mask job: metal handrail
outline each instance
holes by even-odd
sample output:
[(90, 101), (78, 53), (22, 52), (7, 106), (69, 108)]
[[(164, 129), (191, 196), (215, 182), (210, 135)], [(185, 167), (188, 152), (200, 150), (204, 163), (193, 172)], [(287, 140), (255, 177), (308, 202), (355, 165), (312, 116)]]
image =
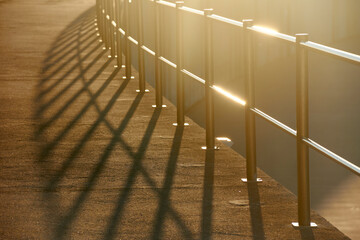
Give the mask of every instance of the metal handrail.
[[(156, 99), (156, 107), (163, 107), (162, 102), (161, 61), (177, 70), (177, 89), (178, 101), (177, 124), (184, 125), (183, 96), (184, 92), (182, 79), (184, 74), (205, 86), (206, 98), (206, 117), (207, 125), (206, 134), (207, 149), (214, 149), (213, 112), (212, 92), (216, 92), (221, 95), (228, 98), (245, 108), (246, 139), (247, 181), (259, 181), (256, 175), (255, 136), (255, 126), (254, 115), (259, 116), (290, 135), (296, 137), (297, 141), (298, 181), (298, 221), (297, 226), (314, 226), (310, 221), (309, 172), (309, 164), (308, 147), (311, 147), (357, 175), (360, 176), (360, 167), (350, 162), (310, 139), (308, 135), (308, 50), (331, 56), (360, 65), (360, 56), (358, 55), (309, 41), (307, 34), (298, 34), (294, 37), (264, 27), (253, 25), (252, 20), (239, 21), (214, 14), (211, 9), (200, 10), (184, 6), (184, 2), (180, 1), (173, 3), (162, 0), (148, 0), (155, 4), (155, 32), (156, 36), (155, 43), (155, 52), (143, 44), (143, 40), (139, 41), (129, 35), (129, 0), (125, 0), (125, 22), (121, 24), (120, 14), (115, 12), (120, 10), (120, 0), (97, 0), (97, 22), (99, 33), (106, 48), (111, 49), (111, 57), (115, 57), (115, 47), (118, 54), (124, 52), (126, 59), (126, 77), (131, 78), (130, 42), (138, 46), (140, 75), (144, 76), (143, 50), (155, 57)], [(293, 129), (256, 108), (254, 102), (253, 73), (254, 75), (252, 38), (253, 33), (260, 34), (287, 42), (296, 46), (297, 66), (297, 130)], [(237, 27), (241, 27), (244, 33), (245, 73), (245, 89), (246, 101), (213, 84), (212, 69), (212, 59), (211, 38), (212, 24), (213, 20)], [(204, 25), (206, 30), (205, 49), (206, 55), (205, 80), (182, 67), (183, 57), (182, 36), (183, 28), (182, 24), (183, 18), (182, 12), (194, 14), (205, 18)], [(176, 9), (177, 60), (175, 64), (160, 54), (160, 25), (161, 19), (159, 6)], [(138, 16), (138, 35), (142, 39), (141, 0), (136, 0)], [(140, 92), (144, 92), (145, 80), (142, 76), (139, 80)], [(122, 46), (118, 36), (125, 38), (125, 47)], [(117, 56), (119, 66), (121, 67), (121, 56)], [(118, 41), (113, 41), (115, 36)]]

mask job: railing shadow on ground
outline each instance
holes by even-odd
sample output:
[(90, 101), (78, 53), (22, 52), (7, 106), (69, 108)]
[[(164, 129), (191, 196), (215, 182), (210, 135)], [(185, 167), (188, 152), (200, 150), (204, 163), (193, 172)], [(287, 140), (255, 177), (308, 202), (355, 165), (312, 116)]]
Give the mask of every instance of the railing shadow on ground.
[(214, 167), (215, 153), (214, 149), (207, 149), (206, 151), (204, 177), (203, 190), (202, 213), (202, 220), (201, 235), (201, 239), (205, 240), (207, 239), (211, 239), (212, 235), (212, 219), (213, 205), (213, 201), (214, 173)]
[[(104, 59), (104, 50), (96, 42), (98, 38), (87, 35), (93, 31), (95, 36), (94, 13), (93, 7), (84, 13), (65, 29), (55, 41), (44, 62), (44, 66), (41, 73), (41, 80), (37, 86), (36, 106), (34, 117), (38, 123), (34, 136), (40, 144), (39, 155), (37, 162), (44, 186), (42, 198), (45, 203), (45, 214), (47, 219), (52, 219), (53, 224), (49, 226), (48, 231), (52, 239), (65, 239), (69, 237), (70, 232), (94, 187), (98, 181), (112, 152), (118, 144), (126, 150), (132, 159), (132, 166), (127, 177), (124, 190), (120, 192), (113, 212), (108, 216), (107, 225), (104, 230), (103, 239), (116, 239), (118, 227), (137, 175), (141, 174), (158, 197), (158, 207), (152, 233), (152, 239), (160, 239), (163, 231), (165, 215), (169, 215), (179, 227), (184, 238), (193, 240), (193, 234), (179, 213), (171, 205), (170, 196), (183, 134), (183, 128), (179, 126), (176, 130), (165, 172), (163, 186), (159, 188), (147, 169), (141, 165), (161, 112), (161, 109), (155, 109), (143, 136), (137, 152), (123, 139), (122, 134), (127, 127), (142, 99), (144, 94), (139, 94), (133, 99), (130, 107), (117, 128), (107, 118), (109, 113), (129, 83), (129, 80), (123, 80), (104, 107), (99, 105), (98, 101), (101, 95), (119, 74), (119, 68), (112, 69), (110, 73), (106, 72), (114, 59), (108, 58)], [(98, 150), (101, 154), (89, 171), (85, 184), (77, 187), (81, 189), (72, 201), (70, 206), (65, 209), (61, 207), (61, 200), (58, 195), (61, 187), (61, 183), (80, 157), (85, 146), (101, 124), (105, 124), (110, 133), (111, 138), (107, 145)], [(77, 141), (71, 143), (71, 149), (66, 156), (61, 156), (60, 164), (52, 162), (52, 156), (56, 150), (62, 147), (62, 143), (79, 124), (91, 107), (96, 109), (97, 114), (96, 118), (92, 119), (86, 130)], [(54, 133), (52, 129), (57, 123), (62, 122), (64, 114), (69, 111), (77, 112), (58, 132)], [(89, 87), (101, 76), (106, 78), (95, 92)], [(85, 94), (89, 97), (83, 106), (74, 108), (74, 103)], [(65, 101), (61, 101), (66, 94), (68, 96)], [(73, 87), (80, 84), (80, 89)], [(85, 74), (93, 75), (87, 78)]]
[(260, 196), (259, 194), (258, 183), (256, 182), (248, 182), (247, 184), (248, 194), (250, 213), (251, 222), (251, 226), (253, 237), (253, 239), (260, 240), (264, 240), (265, 238), (262, 215), (261, 206)]
[[(103, 59), (105, 52), (97, 42), (98, 38), (89, 36), (92, 31), (96, 34), (94, 22), (94, 9), (90, 9), (80, 16), (57, 38), (43, 64), (42, 77), (38, 85), (38, 92), (35, 102), (36, 106), (35, 117), (39, 123), (35, 136), (38, 141), (42, 143), (37, 164), (38, 164), (45, 183), (43, 194), (43, 199), (46, 203), (46, 214), (50, 220), (55, 218), (56, 226), (50, 226), (50, 235), (56, 239), (66, 239), (72, 227), (78, 218), (81, 210), (84, 206), (105, 167), (108, 160), (115, 147), (119, 144), (128, 154), (132, 160), (132, 165), (128, 173), (123, 190), (118, 193), (114, 209), (107, 219), (103, 234), (103, 239), (117, 239), (118, 229), (135, 182), (138, 175), (142, 175), (146, 182), (159, 199), (150, 235), (150, 239), (162, 239), (166, 216), (169, 216), (178, 226), (184, 239), (194, 239), (194, 234), (182, 217), (180, 213), (173, 208), (170, 197), (184, 131), (183, 127), (177, 127), (174, 136), (164, 176), (163, 185), (159, 187), (148, 171), (142, 164), (147, 149), (161, 113), (161, 109), (155, 109), (149, 121), (137, 152), (132, 148), (122, 136), (140, 103), (144, 94), (139, 94), (133, 99), (130, 107), (116, 128), (106, 117), (128, 85), (129, 80), (123, 80), (105, 106), (100, 106), (97, 101), (102, 93), (109, 87), (121, 70), (116, 68), (106, 72), (114, 60), (110, 58)], [(110, 132), (110, 141), (99, 151), (101, 153), (78, 194), (67, 209), (60, 209), (60, 200), (56, 195), (59, 185), (76, 162), (88, 141), (102, 123)], [(207, 149), (205, 157), (202, 204), (201, 229), (200, 235), (201, 239), (211, 239), (213, 235), (212, 220), (213, 212), (214, 170), (215, 152)], [(72, 144), (72, 148), (68, 155), (63, 157), (61, 164), (55, 169), (50, 159), (55, 149), (61, 147), (61, 143), (91, 108), (95, 108), (97, 115), (77, 142)], [(265, 239), (259, 193), (256, 183), (248, 183), (248, 190), (252, 230), (254, 239)], [(57, 122), (61, 120), (65, 112), (74, 110), (78, 113), (49, 141), (46, 132)], [(88, 96), (87, 102), (79, 109), (72, 108), (77, 99), (84, 94)], [(95, 92), (90, 87), (100, 76), (106, 78)], [(58, 104), (62, 106), (45, 118), (45, 113), (52, 107)], [(308, 239), (312, 234), (306, 230), (301, 231), (303, 239)], [(62, 103), (61, 98), (66, 94), (71, 96)], [(82, 84), (80, 88), (72, 91), (75, 84)], [(85, 74), (92, 74), (88, 79)]]

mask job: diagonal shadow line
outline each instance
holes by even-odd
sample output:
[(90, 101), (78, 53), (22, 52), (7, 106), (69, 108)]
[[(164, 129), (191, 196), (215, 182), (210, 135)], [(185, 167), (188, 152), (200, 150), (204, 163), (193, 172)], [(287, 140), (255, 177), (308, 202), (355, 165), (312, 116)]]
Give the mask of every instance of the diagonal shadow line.
[(251, 226), (253, 237), (253, 239), (260, 240), (265, 240), (265, 235), (263, 226), (263, 222), (261, 209), (260, 198), (258, 187), (258, 183), (256, 182), (248, 182), (247, 185), (248, 191), (248, 195), (250, 211), (251, 222)]
[[(192, 238), (192, 234), (191, 232), (183, 222), (183, 221), (176, 211), (172, 209), (171, 204), (167, 204), (169, 205), (167, 210), (174, 219), (176, 223), (180, 226), (181, 229), (183, 229), (183, 234), (187, 239), (191, 239)], [(140, 170), (146, 179), (154, 189), (154, 190), (160, 197), (160, 191), (156, 191), (156, 185), (155, 183), (141, 165), (140, 166)], [(109, 122), (104, 117), (103, 121), (107, 126), (112, 133), (116, 135), (115, 130)], [(126, 145), (126, 148), (130, 153), (134, 159), (134, 154), (129, 146), (125, 144), (124, 140), (122, 143)], [(99, 113), (101, 112), (99, 107), (95, 102), (94, 105), (96, 109)], [(93, 96), (90, 90), (87, 88), (86, 90), (88, 93), (91, 98)], [(120, 140), (121, 142), (121, 138), (120, 136)]]
[[(183, 221), (176, 211), (172, 209), (170, 203), (166, 204), (168, 205), (166, 209), (163, 213), (169, 212), (172, 217), (173, 217), (175, 221), (180, 227), (183, 231), (183, 235), (188, 239), (192, 239), (192, 234), (191, 232), (183, 222)], [(156, 185), (155, 183), (148, 174), (145, 169), (144, 170), (141, 164), (140, 165), (140, 170), (146, 179), (154, 189), (154, 190), (159, 196), (163, 195), (164, 196), (163, 192), (157, 191), (156, 190)], [(103, 119), (103, 121), (107, 126), (112, 133), (116, 135), (115, 130), (109, 122), (105, 119)], [(134, 158), (136, 158), (130, 147), (128, 146), (123, 142), (121, 143), (126, 145), (126, 149), (130, 152), (130, 155)], [(100, 112), (100, 108), (99, 107), (95, 102), (94, 105), (97, 111)], [(91, 98), (92, 94), (91, 91), (87, 88), (88, 89), (86, 90)], [(115, 233), (108, 233), (109, 238), (111, 238), (111, 236)], [(173, 176), (173, 174), (169, 174), (166, 176)], [(130, 186), (129, 188), (125, 188), (125, 190), (129, 190)], [(108, 229), (116, 229), (112, 227), (111, 227)], [(178, 154), (174, 154), (173, 156), (174, 156)], [(116, 223), (112, 225), (117, 225)], [(171, 166), (175, 166), (177, 165), (173, 165)], [(120, 140), (121, 142), (121, 137)], [(118, 221), (120, 220), (119, 218)]]
[(213, 196), (214, 174), (214, 167), (215, 153), (214, 149), (207, 149), (206, 152), (206, 156), (204, 174), (203, 192), (202, 213), (201, 237), (201, 239), (205, 240), (213, 238), (212, 237), (212, 223), (213, 201)]
[[(114, 213), (109, 222), (108, 226), (106, 227), (107, 231), (106, 231), (104, 239), (115, 239), (116, 229), (120, 221), (124, 208), (132, 190), (132, 186), (135, 182), (136, 178), (138, 174), (139, 168), (144, 157), (147, 147), (149, 143), (157, 122), (161, 113), (161, 109), (155, 109), (153, 114), (150, 120), (144, 135), (141, 141), (138, 152), (133, 156), (133, 163), (132, 167), (129, 172), (124, 189), (118, 199), (116, 207)], [(120, 137), (117, 137), (118, 141), (120, 140)], [(117, 135), (115, 131), (114, 136)]]
[(89, 12), (93, 10), (93, 9), (90, 8), (90, 9), (86, 11), (75, 19), (64, 29), (63, 30), (57, 40), (61, 40), (62, 38), (66, 37), (68, 33), (72, 33), (72, 32), (77, 30), (82, 23), (83, 20), (89, 18), (89, 16), (85, 16), (85, 14), (89, 15)]
[[(72, 56), (64, 62), (51, 73), (50, 74), (45, 76), (38, 85), (39, 86), (45, 85), (43, 84), (51, 79), (57, 74), (67, 65), (73, 60), (76, 58), (76, 54), (75, 54)], [(39, 98), (44, 97), (42, 96), (49, 92), (58, 85), (61, 81), (61, 79), (65, 78), (67, 76), (77, 68), (78, 63), (77, 63), (74, 65), (54, 83), (53, 83), (48, 87), (42, 91), (41, 92), (38, 97)], [(91, 46), (97, 41), (97, 37), (94, 37), (93, 40), (88, 43), (82, 50), (83, 51), (84, 51)]]
[[(77, 25), (68, 30), (62, 31), (58, 36), (55, 41), (52, 45), (54, 51), (57, 47), (58, 47), (62, 45), (71, 39), (72, 39), (75, 31), (76, 33), (81, 26), (83, 30), (84, 29), (87, 29), (93, 26), (96, 26), (94, 25), (95, 13), (88, 17), (83, 17), (74, 21), (78, 22), (75, 24)], [(74, 23), (75, 22), (71, 23), (74, 24)], [(47, 52), (50, 53), (52, 52)], [(84, 24), (85, 22), (85, 26)]]
[[(106, 148), (97, 165), (92, 173), (89, 178), (89, 180), (86, 184), (84, 191), (82, 191), (80, 195), (77, 199), (75, 203), (68, 212), (57, 229), (56, 236), (60, 239), (64, 238), (68, 229), (72, 223), (75, 219), (83, 203), (87, 197), (90, 193), (104, 167), (109, 157), (117, 143), (120, 136), (125, 129), (136, 110), (144, 94), (138, 94), (135, 99), (124, 118), (121, 123), (119, 127), (117, 128), (115, 133), (109, 144)], [(120, 88), (118, 92), (121, 92)]]
[[(87, 88), (89, 86), (94, 82), (97, 78), (106, 68), (110, 63), (112, 59), (108, 59), (104, 64), (86, 84), (86, 85), (76, 92), (55, 114), (45, 123), (41, 125), (40, 126), (38, 130), (37, 134), (40, 134), (47, 128), (57, 119), (61, 116), (61, 115)], [(37, 111), (37, 116), (39, 116), (52, 104), (63, 94), (81, 77), (81, 73), (76, 78), (71, 81), (68, 85), (53, 98), (48, 102), (40, 107)], [(84, 70), (85, 72), (91, 68), (101, 57), (104, 53), (103, 50)]]
[[(63, 164), (61, 168), (49, 183), (48, 188), (47, 186), (47, 191), (51, 191), (55, 189), (55, 188), (71, 165), (76, 156), (80, 153), (81, 149), (83, 148), (87, 141), (91, 136), (100, 124), (103, 121), (107, 114), (113, 106), (120, 95), (128, 84), (128, 80), (126, 80), (116, 92), (111, 99), (105, 108), (99, 115), (99, 116), (96, 121), (92, 124), (91, 128), (86, 132), (80, 141), (80, 142), (71, 153), (67, 159)], [(128, 121), (122, 121), (127, 124)], [(129, 118), (128, 114), (127, 116), (124, 116)], [(125, 126), (120, 127), (125, 128), (126, 124)], [(131, 110), (130, 113), (132, 113)]]
[[(182, 219), (176, 211), (172, 208), (171, 203), (168, 207), (168, 211), (175, 221), (180, 227), (183, 231), (183, 236), (188, 236), (187, 239), (191, 239), (192, 233), (185, 224)], [(161, 191), (160, 191), (156, 185), (156, 184), (145, 169), (144, 169), (142, 165), (139, 165), (139, 170), (143, 176), (146, 182), (151, 186), (153, 190), (158, 196), (160, 198)], [(132, 151), (131, 147), (127, 145), (125, 141), (121, 138), (120, 139), (120, 143), (132, 158), (135, 158), (136, 154), (132, 152)]]
[[(76, 56), (76, 54), (70, 56), (66, 61), (60, 62), (60, 60), (61, 60), (71, 53), (73, 51), (76, 50), (76, 46), (75, 46), (71, 49), (72, 51), (66, 52), (66, 54), (62, 56), (55, 60), (53, 60), (50, 64), (49, 61), (44, 60), (43, 64), (53, 65), (58, 67), (52, 71), (45, 74), (46, 72), (44, 71), (45, 67), (42, 70), (42, 74), (45, 75), (45, 76), (38, 85), (42, 85), (47, 81), (53, 77), (57, 74), (73, 60)], [(90, 47), (90, 46), (96, 42), (97, 42), (98, 36), (93, 36), (92, 38), (90, 34), (90, 37), (82, 41), (83, 46), (87, 41), (89, 43), (83, 47), (83, 51)]]
[[(182, 126), (176, 128), (175, 136), (174, 136), (172, 144), (164, 181), (162, 189), (160, 192), (159, 202), (158, 206), (158, 210), (156, 215), (153, 229), (153, 233), (151, 239), (156, 240), (161, 239), (163, 231), (162, 230), (164, 223), (166, 214), (168, 210), (170, 203), (170, 195), (173, 183), (178, 158), (183, 135), (184, 127)], [(190, 236), (185, 236), (187, 239), (191, 238), (191, 234)]]
[[(71, 23), (69, 27), (67, 27), (65, 31), (61, 32), (61, 34), (57, 37), (55, 43), (54, 41), (53, 48), (55, 49), (65, 43), (70, 39), (71, 39), (73, 32), (76, 32), (83, 21), (89, 21), (89, 25), (87, 26), (91, 26), (94, 22), (92, 21), (95, 17), (93, 13), (91, 17), (82, 17), (78, 18)], [(89, 14), (88, 11), (90, 11), (93, 9), (90, 9), (84, 13)]]
[(69, 26), (63, 30), (56, 40), (55, 44), (61, 41), (66, 38), (74, 32), (78, 30), (78, 28), (82, 26), (82, 22), (85, 21), (90, 21), (91, 17), (82, 16), (82, 17), (80, 16), (71, 23), (71, 26)]
[[(114, 71), (105, 82), (96, 92), (94, 95), (94, 98), (90, 99), (90, 100), (80, 111), (76, 116), (65, 128), (54, 140), (47, 145), (41, 154), (39, 161), (44, 161), (49, 154), (52, 150), (58, 143), (61, 139), (65, 137), (66, 135), (75, 124), (87, 111), (93, 104), (96, 100), (96, 99), (105, 89), (116, 75), (119, 70), (115, 69)], [(98, 71), (99, 72), (103, 71), (102, 70), (102, 69)], [(125, 87), (121, 88), (122, 89)]]
[[(183, 231), (183, 234), (186, 239), (192, 239), (192, 233), (185, 224), (182, 219), (177, 212), (173, 209), (172, 208), (171, 203), (170, 203), (167, 209), (170, 215)], [(140, 163), (139, 167), (140, 171), (148, 184), (150, 185), (160, 198), (161, 193), (157, 188), (156, 184)], [(136, 157), (136, 153), (133, 152), (130, 146), (126, 144), (125, 140), (124, 140), (120, 137), (119, 141), (123, 147), (134, 160)], [(105, 119), (103, 120), (105, 124), (113, 134), (115, 134), (115, 130), (109, 122)], [(117, 219), (117, 222), (121, 221), (120, 220), (120, 215)], [(115, 226), (118, 224), (112, 224)]]
[(60, 53), (68, 48), (75, 42), (78, 35), (77, 33), (81, 28), (82, 34), (80, 35), (84, 36), (89, 35), (90, 32), (95, 31), (96, 27), (91, 23), (86, 23), (86, 21), (90, 21), (85, 19), (79, 24), (82, 25), (84, 23), (88, 25), (87, 27), (79, 27), (69, 35), (69, 38), (65, 41), (60, 42), (56, 41), (55, 42), (51, 47), (51, 49), (47, 52), (47, 56), (44, 61), (48, 61), (53, 58)]
[[(75, 34), (71, 37), (74, 38), (74, 39), (67, 43), (62, 45), (60, 49), (56, 51), (52, 49), (51, 48), (51, 52), (49, 52), (47, 57), (45, 58), (44, 62), (47, 63), (43, 68), (43, 72), (44, 72), (55, 63), (67, 56), (75, 48), (74, 44), (78, 42), (78, 39), (81, 39), (84, 44), (87, 40), (88, 40), (90, 36), (94, 36), (96, 32), (95, 28), (90, 28), (90, 27), (87, 29), (80, 29), (80, 27), (78, 31), (82, 33), (80, 34), (81, 35), (73, 33)], [(51, 62), (51, 63), (48, 62), (52, 61)]]
[[(37, 114), (40, 115), (49, 107), (62, 95), (73, 86), (83, 73), (81, 71), (75, 78), (62, 89), (54, 96), (44, 104), (38, 109)], [(85, 72), (89, 70), (101, 57), (104, 53), (104, 51), (101, 51), (88, 65), (84, 70)], [(90, 51), (83, 57), (83, 61), (89, 57), (98, 50), (98, 49), (101, 45), (102, 44), (98, 44)], [(66, 78), (66, 76), (63, 76), (57, 80), (58, 84)], [(38, 96), (36, 100), (40, 100), (43, 96)]]
[[(63, 47), (63, 48), (51, 55), (45, 59), (45, 65), (42, 70), (42, 73), (45, 73), (50, 70), (50, 68), (54, 66), (60, 61), (70, 54), (73, 50), (75, 50), (77, 46), (72, 46), (73, 44), (78, 43), (83, 44), (90, 40), (91, 38), (89, 37), (94, 36), (94, 32), (97, 32), (93, 29), (91, 29), (85, 33), (83, 33), (67, 45)], [(78, 40), (79, 38), (83, 40), (79, 42)], [(63, 54), (61, 55), (57, 57), (58, 54)], [(52, 59), (56, 57), (58, 58), (54, 59)]]
[[(94, 97), (94, 95), (90, 89), (89, 90), (89, 86), (88, 82), (90, 81), (85, 81), (85, 77), (83, 75), (82, 78), (81, 78), (84, 85), (83, 86), (84, 91), (86, 91), (89, 97), (92, 98)], [(102, 120), (112, 133), (116, 131), (115, 130), (111, 123), (105, 118)], [(102, 110), (100, 106), (95, 102), (94, 101), (93, 106), (94, 106), (96, 111), (100, 114), (101, 114)], [(81, 72), (84, 71), (81, 67)], [(81, 59), (78, 60), (81, 61)], [(120, 68), (119, 71), (121, 70)]]
[[(68, 47), (74, 42), (73, 38), (77, 36), (76, 32), (78, 32), (82, 24), (83, 26), (83, 22), (91, 21), (84, 18), (79, 20), (80, 22), (78, 23), (79, 27), (78, 27), (68, 35), (67, 39), (63, 40), (59, 40), (59, 36), (52, 45), (50, 49), (47, 51), (47, 55), (49, 55), (44, 59), (44, 63), (48, 61), (61, 51), (62, 50), (57, 50), (60, 49), (65, 50), (67, 46)], [(89, 30), (92, 26), (93, 25), (89, 22), (88, 25)]]
[[(86, 71), (86, 67), (84, 70), (83, 65), (83, 61), (81, 57), (81, 50), (80, 48), (81, 42), (79, 38), (77, 39), (78, 43), (76, 46), (77, 47), (76, 49), (78, 52), (78, 60), (77, 58), (78, 63), (81, 63), (77, 66), (79, 66), (80, 73), (80, 77), (83, 83), (83, 87), (84, 91), (86, 91), (90, 98), (93, 98), (94, 96), (92, 92), (89, 88), (89, 81), (86, 81), (84, 74)], [(99, 105), (95, 102), (93, 104), (97, 112), (100, 114), (102, 110), (101, 109)], [(109, 124), (110, 124), (106, 119), (105, 117), (104, 120), (105, 121)]]

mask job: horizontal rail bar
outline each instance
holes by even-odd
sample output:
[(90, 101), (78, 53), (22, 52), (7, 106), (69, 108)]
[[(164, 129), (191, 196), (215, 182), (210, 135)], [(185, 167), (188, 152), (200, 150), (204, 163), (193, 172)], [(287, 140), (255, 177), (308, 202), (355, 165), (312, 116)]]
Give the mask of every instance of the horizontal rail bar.
[(176, 8), (176, 4), (174, 3), (169, 2), (165, 1), (161, 1), (163, 0), (159, 1), (154, 1), (157, 3), (161, 5), (168, 6), (169, 7)]
[(127, 38), (136, 45), (138, 45), (138, 41), (133, 38), (130, 36)]
[(150, 54), (154, 56), (155, 56), (155, 52), (148, 48), (144, 45), (142, 46), (141, 47), (141, 48)]
[(310, 49), (313, 50), (319, 51), (319, 52), (328, 54), (345, 59), (352, 61), (356, 63), (360, 63), (360, 56), (352, 53), (347, 52), (337, 49), (320, 44), (314, 42), (308, 41), (306, 42), (301, 43), (301, 45), (305, 46)]
[(186, 12), (188, 12), (192, 13), (202, 16), (204, 16), (204, 11), (199, 10), (184, 6), (178, 9), (185, 11)]
[[(312, 50), (315, 50), (319, 52), (327, 54), (344, 59), (349, 60), (356, 63), (360, 63), (360, 55), (355, 54), (344, 51), (313, 42), (308, 41), (301, 44)], [(284, 40), (288, 42), (295, 43), (296, 41), (296, 37), (281, 33), (271, 29), (259, 26), (253, 26), (248, 28), (248, 29), (253, 31), (259, 33), (274, 37), (278, 39)], [(241, 27), (243, 27), (243, 22), (224, 17), (214, 14), (207, 16), (210, 18), (225, 23)], [(181, 10), (203, 16), (204, 12), (203, 11), (184, 6), (180, 8)], [(161, 0), (159, 1), (155, 1), (156, 3), (174, 8), (176, 8), (176, 5), (177, 4)], [(110, 19), (110, 15), (106, 14), (104, 8), (102, 11), (106, 16), (107, 19)], [(116, 22), (111, 23), (116, 27)], [(120, 32), (124, 35), (125, 35), (125, 32)], [(135, 43), (134, 41), (131, 42)]]
[(286, 41), (294, 43), (296, 42), (296, 38), (292, 36), (277, 32), (277, 31), (267, 28), (259, 26), (251, 26), (253, 27), (249, 27), (248, 29), (258, 33), (265, 34), (265, 35), (275, 37), (282, 40), (286, 40)]
[(194, 74), (185, 69), (181, 70), (182, 72), (186, 74), (186, 75), (203, 84), (205, 84), (205, 80)]
[(120, 28), (118, 29), (121, 34), (124, 35), (127, 33), (121, 28)]
[(167, 64), (176, 69), (177, 67), (177, 65), (176, 64), (161, 56), (162, 57), (159, 57), (160, 60)]
[[(360, 63), (360, 56), (355, 54), (344, 51), (313, 42), (308, 41), (299, 43), (311, 50), (316, 50), (316, 51), (337, 57), (357, 63)], [(306, 144), (333, 160), (337, 163), (350, 170), (360, 176), (360, 167), (359, 167), (334, 153), (312, 140), (308, 138), (303, 140)], [(292, 36), (280, 33), (271, 29), (259, 26), (253, 26), (246, 28), (252, 31), (270, 36), (293, 43), (296, 43), (296, 38)], [(297, 131), (289, 127), (258, 109), (254, 108), (249, 108), (256, 114), (292, 136), (297, 136)], [(246, 102), (223, 89), (214, 85), (209, 87), (215, 91), (245, 107)], [(243, 22), (213, 14), (206, 17), (235, 26), (243, 27)], [(185, 69), (182, 69), (181, 72), (203, 84), (205, 84), (205, 80)], [(179, 9), (181, 10), (199, 15), (204, 16), (204, 11), (198, 10), (184, 6)], [(176, 69), (178, 65), (163, 57), (158, 57), (161, 61)], [(162, 5), (174, 8), (176, 8), (176, 4), (161, 0), (155, 2)], [(144, 45), (140, 47), (150, 54), (155, 56), (155, 52)], [(138, 45), (138, 41), (130, 36), (127, 38), (136, 45)], [(104, 9), (101, 11), (109, 21), (112, 18), (107, 14), (106, 14)], [(117, 28), (123, 36), (127, 33), (121, 28)], [(114, 27), (118, 27), (115, 21), (111, 21), (111, 23)]]
[(310, 139), (303, 139), (303, 140), (306, 144), (324, 155), (333, 160), (337, 163), (346, 168), (350, 170), (359, 176), (360, 176), (360, 167), (359, 167), (343, 158), (327, 149), (314, 141)]
[(217, 20), (221, 22), (227, 23), (233, 25), (241, 27), (243, 27), (243, 23), (240, 21), (238, 21), (224, 17), (217, 15), (214, 14), (207, 16), (212, 19)]
[(243, 100), (235, 96), (223, 89), (217, 86), (214, 85), (209, 87), (214, 90), (224, 96), (243, 106), (247, 105), (246, 104), (246, 101)]
[(296, 137), (297, 133), (297, 131), (291, 128), (277, 120), (268, 115), (260, 110), (256, 108), (251, 108), (250, 110), (257, 114), (259, 116), (266, 120), (275, 126), (279, 128), (289, 134), (295, 137)]

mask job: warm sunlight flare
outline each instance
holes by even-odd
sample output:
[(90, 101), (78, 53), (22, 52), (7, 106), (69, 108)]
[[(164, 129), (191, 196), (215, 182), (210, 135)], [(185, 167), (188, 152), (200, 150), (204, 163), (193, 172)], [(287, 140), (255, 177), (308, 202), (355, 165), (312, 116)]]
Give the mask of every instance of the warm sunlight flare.
[(252, 28), (257, 31), (260, 32), (264, 33), (268, 35), (275, 35), (279, 33), (278, 31), (270, 28), (259, 26), (253, 26)]
[(221, 88), (217, 86), (213, 85), (212, 88), (223, 95), (232, 100), (244, 106), (246, 105), (246, 102), (243, 100), (233, 95)]

